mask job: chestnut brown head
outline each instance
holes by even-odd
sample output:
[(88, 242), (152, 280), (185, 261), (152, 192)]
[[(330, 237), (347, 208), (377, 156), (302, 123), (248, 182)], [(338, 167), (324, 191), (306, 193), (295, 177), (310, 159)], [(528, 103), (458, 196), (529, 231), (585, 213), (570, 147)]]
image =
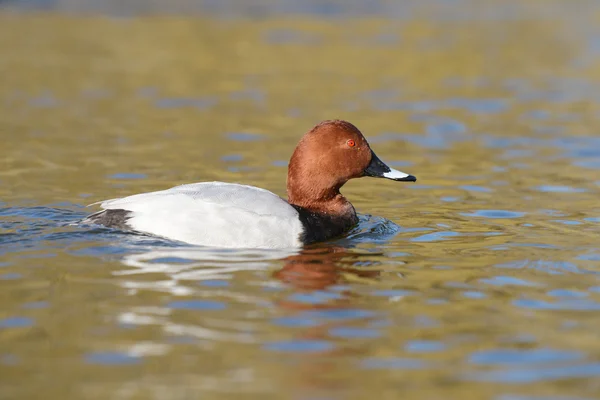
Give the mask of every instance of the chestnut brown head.
[(330, 200), (339, 194), (339, 190), (348, 180), (365, 176), (380, 177), (400, 181), (417, 181), (414, 176), (389, 168), (375, 154), (358, 128), (346, 121), (340, 120), (327, 120), (318, 124), (303, 136), (296, 148), (289, 163), (287, 190), (290, 203), (305, 206), (313, 202), (322, 202)]

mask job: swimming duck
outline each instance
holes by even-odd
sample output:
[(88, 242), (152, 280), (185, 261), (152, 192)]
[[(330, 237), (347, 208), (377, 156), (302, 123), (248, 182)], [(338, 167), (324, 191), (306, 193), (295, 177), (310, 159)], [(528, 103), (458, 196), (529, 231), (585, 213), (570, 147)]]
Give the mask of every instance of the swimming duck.
[(166, 190), (145, 193), (99, 202), (103, 210), (87, 217), (83, 222), (148, 234), (196, 245), (230, 248), (296, 248), (307, 244), (324, 241), (344, 234), (358, 223), (357, 214), (352, 204), (340, 193), (340, 189), (348, 180), (365, 176), (385, 178), (397, 181), (417, 181), (414, 176), (391, 168), (378, 158), (359, 129), (349, 122), (341, 120), (327, 120), (318, 124), (303, 136), (294, 151), (289, 163), (287, 183), (287, 201), (267, 190), (240, 184), (217, 182), (204, 182), (180, 185)]

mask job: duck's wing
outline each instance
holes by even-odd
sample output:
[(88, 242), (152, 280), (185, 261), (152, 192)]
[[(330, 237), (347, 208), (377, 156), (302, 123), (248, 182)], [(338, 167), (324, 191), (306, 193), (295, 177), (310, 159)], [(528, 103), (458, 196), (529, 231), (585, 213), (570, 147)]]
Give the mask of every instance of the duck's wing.
[(285, 201), (270, 191), (250, 186), (218, 182), (204, 182), (178, 186), (167, 190), (139, 194), (117, 199), (108, 200), (99, 203), (104, 210), (88, 217), (84, 222), (97, 223), (122, 229), (125, 227), (133, 230), (194, 244), (223, 247), (263, 247), (268, 248), (297, 247), (301, 245), (300, 239), (303, 229), (296, 210)]

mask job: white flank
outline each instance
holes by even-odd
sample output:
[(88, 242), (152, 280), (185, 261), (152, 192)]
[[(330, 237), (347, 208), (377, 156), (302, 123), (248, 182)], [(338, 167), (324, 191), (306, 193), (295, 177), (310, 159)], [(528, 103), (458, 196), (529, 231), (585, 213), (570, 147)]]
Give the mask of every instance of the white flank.
[(104, 201), (100, 204), (103, 209), (123, 209), (133, 212), (127, 224), (134, 230), (192, 244), (215, 247), (238, 248), (296, 248), (302, 246), (300, 235), (303, 230), (297, 211), (284, 200), (270, 191), (250, 186), (218, 182), (204, 182), (178, 186), (167, 190), (138, 194), (123, 198)]

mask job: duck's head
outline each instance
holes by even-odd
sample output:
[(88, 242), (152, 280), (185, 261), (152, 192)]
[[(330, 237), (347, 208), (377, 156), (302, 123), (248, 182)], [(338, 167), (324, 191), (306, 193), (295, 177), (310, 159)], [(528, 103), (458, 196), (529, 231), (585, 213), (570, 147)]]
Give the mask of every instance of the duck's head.
[(287, 189), (290, 202), (302, 206), (312, 202), (327, 201), (339, 194), (339, 190), (348, 180), (365, 176), (383, 178), (399, 181), (405, 181), (416, 182), (416, 177), (389, 167), (378, 158), (359, 129), (349, 122), (341, 120), (327, 120), (318, 124), (303, 136), (296, 148), (289, 162)]

